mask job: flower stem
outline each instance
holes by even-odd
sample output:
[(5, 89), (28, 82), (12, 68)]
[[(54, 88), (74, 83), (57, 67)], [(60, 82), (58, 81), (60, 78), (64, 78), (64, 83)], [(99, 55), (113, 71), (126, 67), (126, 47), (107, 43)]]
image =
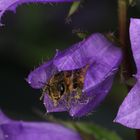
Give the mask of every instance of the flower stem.
[(128, 8), (128, 0), (118, 0), (118, 14), (119, 34), (119, 38), (121, 46), (123, 51), (123, 55), (124, 57), (123, 62), (121, 68), (121, 74), (123, 78), (124, 83), (131, 77), (132, 73), (131, 57), (129, 56), (131, 56), (129, 36), (129, 22), (127, 14)]
[(140, 129), (137, 129), (136, 132), (136, 139), (139, 140), (140, 140)]

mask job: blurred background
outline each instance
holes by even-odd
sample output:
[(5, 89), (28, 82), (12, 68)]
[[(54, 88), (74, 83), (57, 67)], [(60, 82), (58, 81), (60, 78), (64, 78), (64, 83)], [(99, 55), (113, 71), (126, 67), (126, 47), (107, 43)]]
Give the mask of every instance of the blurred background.
[[(117, 0), (104, 0), (100, 1), (96, 0), (87, 0), (82, 4), (77, 12), (68, 20), (66, 18), (68, 14), (71, 4), (70, 3), (52, 4), (24, 4), (18, 7), (16, 13), (8, 11), (4, 14), (2, 18), (2, 23), (6, 25), (0, 28), (0, 96), (0, 108), (8, 115), (13, 119), (32, 120), (43, 120), (43, 117), (40, 116), (38, 112), (45, 113), (45, 109), (42, 103), (39, 99), (41, 95), (41, 91), (33, 89), (27, 84), (25, 80), (31, 70), (32, 70), (40, 64), (50, 58), (54, 56), (56, 49), (62, 50), (81, 40), (75, 33), (75, 31), (83, 31), (89, 34), (96, 32), (100, 32), (104, 33), (108, 32), (117, 33), (118, 29), (118, 17), (117, 13), (118, 11)], [(85, 120), (91, 121), (117, 132), (123, 139), (127, 140), (131, 140), (135, 139), (135, 131), (114, 123), (112, 122), (116, 115), (119, 106), (122, 102), (127, 93), (126, 88), (120, 83), (119, 72), (115, 80), (111, 91), (104, 102), (90, 115), (86, 117), (77, 119), (69, 117), (68, 113), (54, 113), (50, 114), (62, 119), (72, 119), (76, 121)], [(135, 6), (129, 7), (128, 12), (129, 17), (140, 17), (140, 1), (137, 0)]]

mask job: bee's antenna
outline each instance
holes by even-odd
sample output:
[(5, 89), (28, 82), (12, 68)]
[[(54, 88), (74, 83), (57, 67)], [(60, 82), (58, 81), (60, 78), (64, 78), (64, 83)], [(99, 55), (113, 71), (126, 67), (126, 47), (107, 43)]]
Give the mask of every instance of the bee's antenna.
[(41, 101), (46, 93), (46, 90), (52, 86), (50, 85), (39, 81), (39, 83), (43, 84), (44, 86), (42, 89), (42, 94), (40, 98)]

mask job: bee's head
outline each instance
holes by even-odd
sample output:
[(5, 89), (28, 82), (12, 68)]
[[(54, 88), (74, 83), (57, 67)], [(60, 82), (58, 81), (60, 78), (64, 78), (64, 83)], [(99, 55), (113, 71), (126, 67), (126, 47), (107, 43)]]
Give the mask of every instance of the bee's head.
[(58, 82), (53, 84), (53, 85), (50, 86), (49, 91), (49, 95), (55, 97), (53, 98), (60, 99), (61, 97), (61, 95), (62, 97), (65, 91), (65, 87), (66, 89), (64, 82), (62, 81), (58, 81)]
[(43, 89), (43, 93), (48, 93), (49, 97), (51, 98), (54, 103), (55, 106), (58, 104), (59, 98), (60, 100), (66, 91), (66, 85), (64, 81), (65, 80), (61, 78), (63, 77), (59, 75), (55, 75), (49, 80), (48, 84), (45, 85)]

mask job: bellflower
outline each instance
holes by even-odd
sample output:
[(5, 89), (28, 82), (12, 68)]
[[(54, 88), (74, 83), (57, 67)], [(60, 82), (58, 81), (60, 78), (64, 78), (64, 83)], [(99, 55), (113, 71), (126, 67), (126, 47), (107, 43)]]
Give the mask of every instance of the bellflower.
[(140, 129), (140, 19), (131, 19), (130, 26), (130, 34), (131, 46), (137, 70), (135, 77), (137, 81), (133, 88), (130, 91), (120, 107), (116, 118), (114, 121), (126, 126), (132, 128)]
[(1, 22), (1, 18), (5, 11), (8, 10), (15, 12), (17, 6), (22, 4), (25, 3), (32, 3), (30, 2), (35, 3), (40, 3), (38, 2), (43, 3), (47, 3), (51, 2), (49, 3), (56, 2), (54, 3), (63, 2), (67, 2), (78, 1), (80, 0), (0, 0), (0, 20)]
[(8, 118), (1, 112), (0, 113), (0, 140), (60, 140), (65, 138), (65, 140), (81, 140), (81, 139), (80, 135), (76, 132), (70, 129), (64, 127), (60, 125), (52, 123), (38, 122), (33, 122), (15, 121)]
[[(31, 87), (38, 89), (44, 88), (42, 83), (47, 83), (51, 76), (61, 71), (75, 70), (81, 68), (82, 68), (87, 65), (89, 65), (88, 69), (85, 76), (84, 85), (82, 91), (82, 95), (78, 101), (76, 100), (72, 100), (69, 104), (69, 109), (67, 106), (67, 98), (63, 98), (59, 100), (58, 106), (54, 106), (53, 102), (52, 101), (49, 97), (48, 93), (45, 94), (44, 99), (44, 104), (48, 112), (69, 111), (70, 115), (73, 116), (80, 117), (89, 113), (103, 100), (109, 91), (112, 85), (113, 79), (116, 72), (121, 61), (122, 55), (121, 50), (118, 48), (101, 34), (99, 33), (95, 33), (86, 39), (78, 43), (63, 51), (62, 52), (58, 51), (54, 57), (54, 58), (40, 66), (31, 72), (28, 77), (27, 80)], [(74, 96), (70, 92), (69, 96)]]

